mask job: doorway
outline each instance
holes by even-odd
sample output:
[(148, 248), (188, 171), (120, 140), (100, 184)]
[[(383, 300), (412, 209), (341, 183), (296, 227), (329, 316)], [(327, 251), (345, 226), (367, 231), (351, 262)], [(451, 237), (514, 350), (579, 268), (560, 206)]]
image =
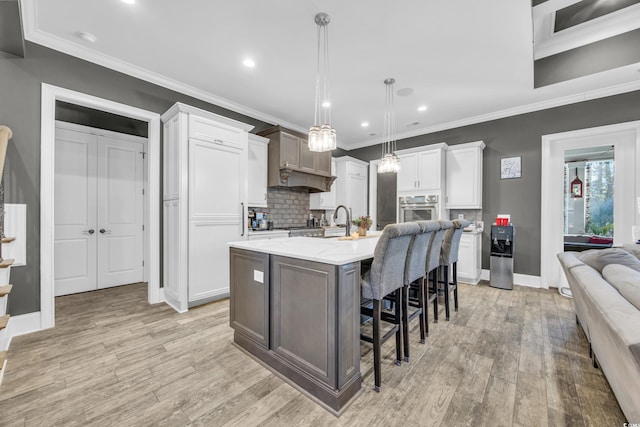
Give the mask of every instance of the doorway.
[(542, 136), (541, 228), (541, 283), (543, 287), (566, 287), (566, 280), (557, 259), (557, 254), (564, 251), (565, 219), (564, 211), (565, 183), (565, 152), (572, 150), (593, 149), (604, 146), (613, 147), (615, 191), (613, 195), (613, 225), (612, 234), (614, 246), (632, 242), (632, 226), (639, 223), (640, 215), (636, 208), (636, 200), (640, 191), (640, 174), (636, 170), (636, 165), (640, 163), (640, 121), (632, 122)]
[(55, 296), (89, 291), (144, 281), (144, 212), (145, 208), (144, 185), (144, 160), (147, 142), (145, 138), (58, 121), (56, 125), (55, 154), (55, 237), (54, 248), (55, 270)]
[[(97, 97), (43, 83), (41, 97), (41, 163), (40, 186), (40, 312), (38, 317), (39, 329), (46, 329), (55, 326), (55, 304), (54, 300), (55, 268), (54, 242), (55, 238), (54, 216), (55, 202), (54, 180), (55, 172), (55, 109), (57, 100), (140, 120), (148, 124), (147, 168), (146, 172), (148, 200), (149, 209), (145, 213), (145, 224), (148, 228), (145, 241), (145, 260), (144, 271), (148, 292), (148, 302), (152, 304), (164, 301), (160, 286), (160, 114)], [(38, 330), (30, 325), (29, 330)]]

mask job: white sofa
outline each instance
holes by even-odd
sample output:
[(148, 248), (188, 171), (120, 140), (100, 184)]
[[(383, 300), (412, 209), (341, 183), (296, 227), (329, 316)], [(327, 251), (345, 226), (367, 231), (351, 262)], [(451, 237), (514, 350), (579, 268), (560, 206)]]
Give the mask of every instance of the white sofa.
[(629, 423), (640, 423), (640, 259), (619, 248), (579, 252), (568, 252), (557, 254), (573, 294), (578, 322), (584, 331), (594, 355), (609, 383)]

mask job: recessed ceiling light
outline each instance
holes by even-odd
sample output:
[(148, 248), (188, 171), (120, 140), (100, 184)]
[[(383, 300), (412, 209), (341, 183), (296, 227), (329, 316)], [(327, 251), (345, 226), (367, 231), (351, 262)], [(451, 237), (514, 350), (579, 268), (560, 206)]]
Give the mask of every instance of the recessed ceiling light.
[(87, 42), (94, 43), (95, 43), (97, 39), (96, 36), (90, 33), (86, 32), (78, 32), (77, 35), (78, 37)]
[(254, 61), (250, 59), (245, 59), (243, 62), (243, 64), (247, 67), (252, 68), (256, 65)]
[(402, 88), (397, 91), (397, 95), (400, 96), (407, 96), (411, 95), (414, 91), (414, 89), (410, 88)]
[(418, 111), (422, 112), (427, 110), (427, 106), (425, 105), (420, 106), (418, 107)]
[(135, 2), (135, 0), (120, 0), (124, 3), (129, 4), (134, 4)]
[(366, 122), (362, 122), (361, 125), (361, 127), (368, 127), (369, 125), (369, 123), (365, 121)]

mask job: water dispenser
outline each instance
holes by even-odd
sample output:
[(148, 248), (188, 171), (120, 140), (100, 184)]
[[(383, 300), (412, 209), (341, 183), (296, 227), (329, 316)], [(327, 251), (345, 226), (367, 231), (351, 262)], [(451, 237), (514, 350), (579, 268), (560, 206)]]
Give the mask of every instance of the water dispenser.
[(515, 227), (510, 223), (509, 225), (491, 225), (491, 232), (490, 284), (493, 287), (504, 289), (513, 289), (513, 265), (514, 247)]

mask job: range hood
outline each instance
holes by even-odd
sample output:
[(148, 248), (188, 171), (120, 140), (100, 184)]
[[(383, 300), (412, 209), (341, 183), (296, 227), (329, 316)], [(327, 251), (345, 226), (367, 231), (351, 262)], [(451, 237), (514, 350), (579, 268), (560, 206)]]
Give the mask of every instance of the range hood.
[(310, 192), (329, 192), (332, 184), (336, 177), (331, 175), (331, 152), (313, 152), (308, 149), (306, 135), (276, 126), (259, 133), (259, 135), (269, 138), (268, 155), (268, 187), (284, 187), (308, 190)]
[(280, 180), (279, 185), (273, 185), (269, 184), (270, 187), (283, 187), (307, 189), (310, 193), (319, 192), (325, 192), (330, 191), (332, 183), (337, 178), (334, 176), (328, 176), (307, 170), (302, 170), (285, 165), (279, 168), (279, 174)]

